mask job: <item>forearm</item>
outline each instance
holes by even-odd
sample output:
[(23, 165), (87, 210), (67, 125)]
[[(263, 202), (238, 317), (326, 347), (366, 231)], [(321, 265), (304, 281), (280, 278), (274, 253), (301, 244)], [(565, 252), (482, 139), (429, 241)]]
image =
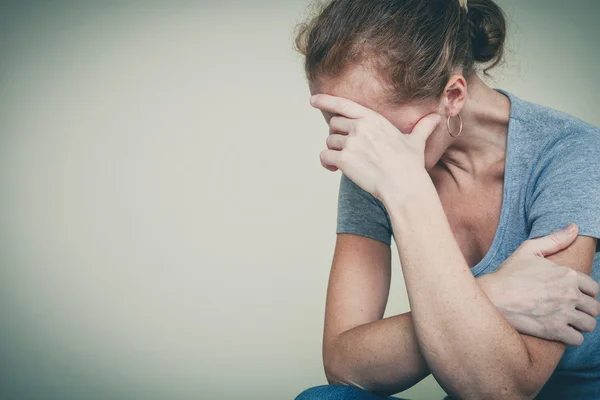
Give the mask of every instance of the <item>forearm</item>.
[(435, 377), (450, 394), (463, 398), (492, 398), (496, 395), (507, 395), (518, 396), (522, 394), (524, 379), (531, 364), (527, 347), (518, 332), (509, 325), (478, 285), (463, 257), (454, 238), (439, 199), (431, 181), (423, 180), (423, 184), (415, 192), (412, 198), (399, 201), (385, 199), (386, 207), (389, 211), (406, 284), (417, 339), (424, 358)]
[(388, 395), (408, 389), (428, 375), (430, 372), (418, 346), (410, 312), (376, 321), (353, 328), (341, 334), (329, 345), (325, 354), (325, 367), (330, 383), (340, 383), (353, 385), (380, 394)]
[[(385, 395), (389, 395), (403, 391), (413, 386), (431, 373), (418, 345), (414, 328), (411, 311), (406, 313), (376, 321), (353, 328), (339, 335), (327, 349), (326, 370), (330, 383), (337, 383), (348, 384), (366, 389), (374, 393)], [(477, 277), (477, 282), (485, 293), (493, 281), (493, 274)]]

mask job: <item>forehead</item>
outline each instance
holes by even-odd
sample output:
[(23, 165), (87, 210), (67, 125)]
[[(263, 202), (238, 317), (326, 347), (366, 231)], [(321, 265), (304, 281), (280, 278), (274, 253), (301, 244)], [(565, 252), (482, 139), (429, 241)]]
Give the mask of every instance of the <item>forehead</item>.
[(309, 85), (311, 95), (321, 93), (348, 99), (372, 110), (377, 111), (382, 111), (387, 104), (384, 87), (378, 77), (372, 72), (366, 68), (362, 67), (354, 67), (339, 78), (322, 79)]
[[(435, 104), (428, 105), (422, 104), (400, 105), (389, 102), (386, 93), (390, 93), (391, 87), (386, 87), (378, 77), (366, 68), (358, 67), (349, 71), (341, 77), (334, 79), (322, 79), (309, 85), (311, 95), (322, 93), (345, 98), (359, 104), (380, 114), (391, 122), (403, 132), (410, 132), (418, 121), (426, 114), (435, 110)], [(325, 111), (321, 111), (328, 123), (333, 114)]]

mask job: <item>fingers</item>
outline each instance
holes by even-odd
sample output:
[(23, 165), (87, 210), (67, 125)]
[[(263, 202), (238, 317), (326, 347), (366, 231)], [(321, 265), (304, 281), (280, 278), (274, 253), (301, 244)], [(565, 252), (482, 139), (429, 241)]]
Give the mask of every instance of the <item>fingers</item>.
[(548, 256), (558, 252), (569, 246), (577, 237), (578, 227), (574, 223), (563, 229), (552, 233), (546, 236), (526, 241), (522, 249), (541, 257)]
[(336, 114), (349, 118), (355, 119), (364, 117), (373, 112), (367, 108), (362, 106), (359, 104), (345, 98), (333, 96), (325, 94), (317, 94), (311, 97), (311, 104), (312, 106), (321, 110)]
[(558, 336), (558, 340), (570, 346), (578, 346), (582, 344), (584, 340), (584, 338), (582, 334), (572, 327), (568, 326), (560, 332)]
[(334, 172), (338, 170), (339, 161), (341, 156), (340, 152), (344, 149), (348, 137), (348, 133), (352, 128), (354, 122), (350, 119), (339, 115), (335, 115), (329, 120), (330, 132), (326, 140), (326, 143), (328, 150), (321, 151), (320, 158), (322, 166), (327, 169)]
[(588, 314), (577, 310), (573, 310), (575, 311), (571, 314), (568, 322), (575, 328), (583, 332), (589, 332), (593, 331), (596, 327), (596, 319)]
[(600, 285), (593, 279), (588, 275), (584, 273), (578, 271), (578, 285), (580, 290), (584, 293), (593, 298), (597, 298), (600, 290)]
[(347, 135), (335, 134), (331, 134), (327, 137), (326, 142), (327, 148), (331, 150), (335, 150), (340, 151), (344, 149), (348, 137)]
[(344, 133), (349, 133), (353, 126), (353, 120), (340, 116), (333, 116), (329, 122), (330, 132), (343, 134)]
[(410, 135), (411, 138), (416, 138), (423, 143), (425, 143), (431, 134), (439, 124), (441, 120), (441, 116), (437, 113), (433, 113), (427, 115), (420, 120), (415, 126), (412, 131)]
[(600, 303), (596, 299), (586, 295), (582, 294), (580, 299), (576, 306), (577, 309), (593, 317), (600, 315)]
[(340, 163), (340, 158), (342, 153), (340, 151), (332, 150), (323, 150), (320, 154), (320, 160), (323, 167), (331, 171), (336, 171), (339, 169), (338, 166)]

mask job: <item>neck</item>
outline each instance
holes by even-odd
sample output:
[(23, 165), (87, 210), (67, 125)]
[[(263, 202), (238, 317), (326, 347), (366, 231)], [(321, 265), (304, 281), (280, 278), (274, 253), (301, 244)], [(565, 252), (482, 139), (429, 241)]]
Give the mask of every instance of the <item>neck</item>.
[(485, 84), (475, 73), (468, 81), (468, 98), (460, 114), (463, 120), (464, 129), (461, 135), (446, 150), (440, 160), (451, 172), (464, 173), (475, 179), (489, 176), (490, 174), (497, 175), (499, 170), (496, 166), (502, 164), (501, 172), (503, 173), (509, 120), (510, 116), (510, 102), (506, 96), (494, 90)]

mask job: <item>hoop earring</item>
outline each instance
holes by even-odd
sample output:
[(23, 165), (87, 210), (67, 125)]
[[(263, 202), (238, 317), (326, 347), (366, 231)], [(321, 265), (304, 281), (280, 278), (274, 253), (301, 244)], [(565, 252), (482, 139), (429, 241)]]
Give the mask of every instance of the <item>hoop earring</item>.
[(447, 121), (447, 125), (448, 133), (454, 138), (458, 138), (461, 134), (463, 130), (463, 122), (461, 117), (460, 114), (457, 114), (458, 119), (459, 117), (460, 122), (460, 126), (458, 134), (454, 135), (451, 131), (450, 122), (450, 116), (448, 116)]

